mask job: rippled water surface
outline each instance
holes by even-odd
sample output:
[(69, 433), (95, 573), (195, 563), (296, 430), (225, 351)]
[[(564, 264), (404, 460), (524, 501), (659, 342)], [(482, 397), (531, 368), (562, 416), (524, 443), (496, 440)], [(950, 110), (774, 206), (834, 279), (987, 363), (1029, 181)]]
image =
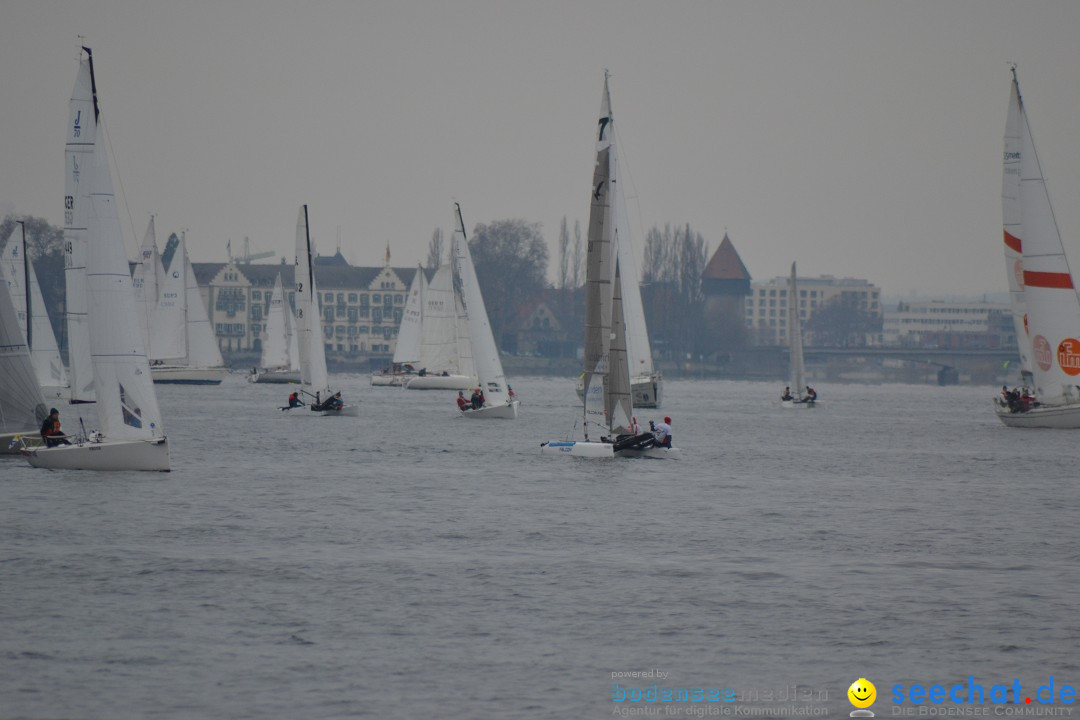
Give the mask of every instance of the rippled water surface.
[(639, 419), (671, 414), (682, 459), (597, 462), (539, 456), (539, 443), (571, 433), (578, 412), (572, 380), (521, 378), (512, 381), (524, 401), (520, 420), (480, 422), (456, 418), (452, 394), (372, 388), (359, 376), (340, 377), (347, 397), (361, 399), (362, 417), (326, 419), (279, 414), (288, 389), (248, 384), (233, 375), (219, 388), (158, 387), (172, 450), (173, 473), (104, 474), (35, 470), (16, 459), (0, 459), (0, 718), (406, 718), (568, 718), (612, 716), (612, 672), (661, 669), (669, 685), (813, 689), (830, 717), (847, 717), (846, 687), (857, 677), (876, 678), (880, 705), (894, 683), (1045, 681), (1050, 676), (1080, 686), (1080, 561), (1077, 486), (1080, 462), (1076, 432), (1007, 429), (996, 420), (989, 405), (995, 389), (819, 385), (822, 406), (812, 411), (780, 409), (779, 384), (668, 381), (663, 413), (640, 411)]

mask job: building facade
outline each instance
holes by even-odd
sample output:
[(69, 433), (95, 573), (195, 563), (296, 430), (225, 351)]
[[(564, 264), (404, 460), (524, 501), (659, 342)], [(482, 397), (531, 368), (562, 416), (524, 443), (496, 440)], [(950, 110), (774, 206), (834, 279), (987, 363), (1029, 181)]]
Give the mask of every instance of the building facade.
[[(803, 330), (805, 346), (814, 346), (814, 332), (808, 329), (809, 321), (817, 310), (836, 302), (843, 302), (863, 312), (880, 318), (882, 309), (880, 303), (880, 288), (863, 279), (841, 278), (826, 275), (816, 278), (797, 278), (799, 316)], [(787, 343), (788, 277), (784, 276), (765, 281), (752, 283), (750, 293), (745, 302), (745, 324), (752, 334), (753, 341), (759, 345), (782, 345)], [(880, 345), (882, 341), (881, 335), (876, 333), (864, 339), (864, 345)]]
[[(325, 347), (328, 354), (355, 355), (392, 355), (409, 287), (418, 268), (368, 267), (352, 267), (339, 255), (317, 258), (314, 267)], [(232, 261), (227, 263), (192, 263), (220, 349), (224, 352), (260, 352), (265, 338), (265, 321), (276, 279), (280, 274), (286, 299), (290, 306), (295, 309), (294, 266), (290, 264), (253, 264)]]
[(1016, 347), (1015, 332), (1009, 305), (1004, 303), (931, 301), (927, 302), (900, 302), (896, 309), (884, 312), (884, 340), (887, 345), (905, 347), (918, 347), (934, 349), (1000, 349)]

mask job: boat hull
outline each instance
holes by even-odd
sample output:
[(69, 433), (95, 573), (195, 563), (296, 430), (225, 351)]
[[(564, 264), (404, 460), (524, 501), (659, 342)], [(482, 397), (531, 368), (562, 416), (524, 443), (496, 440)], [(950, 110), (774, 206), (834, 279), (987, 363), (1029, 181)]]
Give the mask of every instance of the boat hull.
[(1008, 408), (1004, 407), (995, 399), (994, 408), (998, 418), (1008, 427), (1035, 428), (1072, 429), (1080, 428), (1080, 404), (1054, 407), (1040, 406), (1024, 412), (1011, 412)]
[(41, 468), (107, 471), (170, 471), (169, 451), (167, 438), (151, 440), (105, 440), (101, 442), (85, 442), (80, 444), (64, 445), (48, 448), (26, 448), (22, 453), (32, 466)]
[(462, 416), (467, 418), (476, 419), (516, 419), (518, 414), (519, 401), (515, 400), (512, 402), (496, 406), (483, 407), (478, 409), (461, 411)]
[(281, 412), (295, 416), (310, 417), (359, 417), (359, 405), (346, 404), (340, 410), (311, 410), (309, 406), (299, 406), (295, 408), (281, 408)]
[[(635, 409), (646, 408), (656, 409), (662, 407), (663, 379), (661, 373), (655, 373), (651, 376), (641, 376), (631, 379), (631, 390), (632, 404)], [(584, 390), (583, 381), (580, 377), (575, 388), (579, 399), (584, 400)]]
[(559, 455), (592, 459), (614, 459), (613, 446), (609, 443), (578, 441), (551, 441), (541, 444), (541, 455)]
[(227, 369), (223, 367), (217, 368), (195, 368), (179, 366), (151, 366), (151, 376), (155, 384), (185, 384), (216, 385), (221, 383), (227, 373)]
[(299, 371), (293, 371), (265, 371), (251, 374), (248, 378), (249, 382), (263, 384), (298, 384), (301, 380)]
[(782, 407), (789, 409), (809, 409), (817, 407), (816, 401), (804, 401), (786, 400), (781, 402)]
[(465, 390), (478, 386), (478, 379), (474, 376), (448, 375), (450, 376), (432, 375), (421, 376), (417, 375), (405, 383), (406, 388), (412, 390), (434, 389), (449, 390)]
[(406, 385), (411, 379), (418, 377), (414, 374), (386, 374), (376, 373), (371, 375), (371, 386), (393, 386), (398, 387)]

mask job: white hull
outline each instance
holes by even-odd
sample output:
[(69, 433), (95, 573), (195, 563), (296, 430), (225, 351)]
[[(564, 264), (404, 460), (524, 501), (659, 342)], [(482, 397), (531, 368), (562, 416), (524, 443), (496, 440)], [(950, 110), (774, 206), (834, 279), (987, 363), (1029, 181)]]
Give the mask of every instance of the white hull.
[[(652, 376), (642, 376), (632, 379), (631, 386), (631, 395), (634, 408), (658, 408), (662, 406), (663, 380), (660, 373), (656, 373)], [(583, 378), (578, 378), (576, 389), (579, 399), (584, 400), (584, 393)]]
[(374, 373), (371, 377), (371, 386), (393, 386), (398, 387), (406, 385), (411, 379), (418, 377), (414, 374), (390, 374)]
[(470, 377), (458, 375), (441, 376), (441, 375), (416, 376), (406, 382), (405, 387), (411, 390), (433, 389), (454, 390), (467, 390), (478, 386), (478, 379), (474, 376)]
[(297, 384), (301, 381), (299, 371), (288, 371), (267, 370), (255, 373), (248, 376), (248, 381), (254, 383), (277, 384)]
[(645, 449), (626, 449), (615, 452), (612, 444), (600, 442), (572, 441), (551, 441), (541, 445), (541, 455), (562, 455), (566, 456), (599, 459), (611, 459), (615, 457), (638, 458), (673, 459), (678, 458), (680, 454), (679, 448), (667, 448), (653, 447)]
[(995, 411), (999, 419), (1006, 425), (1010, 427), (1035, 428), (1074, 429), (1080, 428), (1080, 404), (1067, 406), (1058, 406), (1054, 407), (1042, 406), (1023, 412), (1014, 413), (1005, 408), (995, 399)]
[(801, 409), (799, 408), (811, 409), (816, 407), (816, 401), (804, 401), (789, 400), (781, 402), (782, 407), (789, 409)]
[(163, 384), (192, 384), (213, 385), (220, 384), (227, 373), (227, 369), (223, 367), (203, 368), (196, 368), (181, 366), (151, 366), (151, 376), (154, 383)]
[(509, 403), (497, 406), (484, 407), (473, 410), (472, 409), (463, 411), (462, 415), (467, 418), (478, 419), (516, 419), (518, 413), (519, 401), (515, 400)]
[(170, 471), (168, 441), (164, 438), (152, 440), (106, 440), (99, 443), (87, 442), (81, 444), (63, 445), (50, 448), (27, 449), (22, 452), (32, 466), (50, 469), (70, 469), (112, 471)]

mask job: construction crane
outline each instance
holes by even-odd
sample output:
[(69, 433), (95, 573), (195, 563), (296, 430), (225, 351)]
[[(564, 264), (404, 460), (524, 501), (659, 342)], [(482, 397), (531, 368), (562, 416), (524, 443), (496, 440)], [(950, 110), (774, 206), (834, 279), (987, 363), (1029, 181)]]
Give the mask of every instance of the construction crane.
[(238, 256), (233, 256), (231, 250), (231, 239), (227, 244), (228, 255), (230, 261), (234, 261), (243, 264), (248, 264), (255, 260), (272, 257), (277, 253), (271, 251), (255, 253), (250, 252), (250, 242), (249, 237), (245, 236), (243, 243), (243, 254)]

